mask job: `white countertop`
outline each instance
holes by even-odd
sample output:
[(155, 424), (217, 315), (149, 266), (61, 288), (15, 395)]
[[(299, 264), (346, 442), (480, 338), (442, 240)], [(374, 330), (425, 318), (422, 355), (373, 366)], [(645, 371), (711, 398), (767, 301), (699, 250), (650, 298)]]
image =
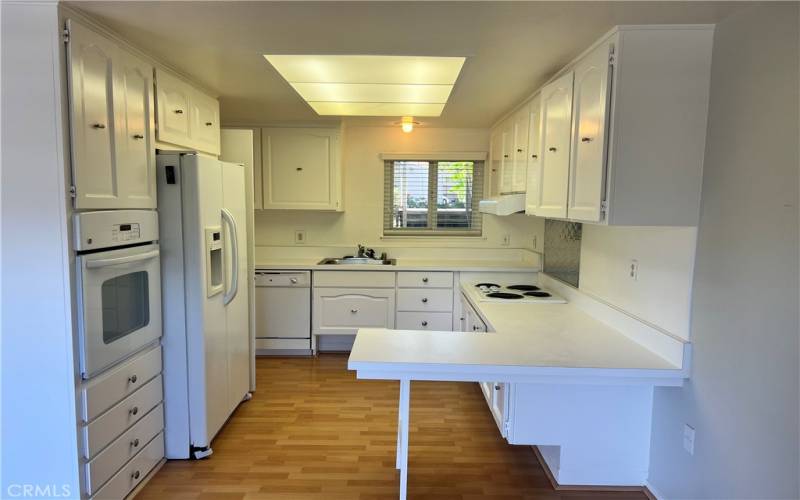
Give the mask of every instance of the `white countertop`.
[(368, 265), (364, 264), (338, 265), (319, 265), (320, 258), (309, 259), (305, 257), (295, 259), (280, 259), (258, 260), (254, 266), (259, 270), (281, 270), (290, 269), (294, 270), (371, 271), (463, 271), (476, 272), (506, 272), (521, 271), (536, 272), (540, 269), (530, 263), (521, 261), (485, 260), (430, 260), (398, 258), (395, 265)]
[(360, 378), (397, 378), (403, 375), (419, 380), (520, 381), (543, 381), (551, 377), (571, 376), (580, 378), (619, 377), (637, 379), (652, 385), (680, 385), (687, 372), (571, 304), (553, 304), (480, 302), (476, 293), (466, 286), (466, 295), (493, 332), (485, 333), (406, 331), (379, 329), (359, 329), (349, 360), (349, 368), (357, 370)]

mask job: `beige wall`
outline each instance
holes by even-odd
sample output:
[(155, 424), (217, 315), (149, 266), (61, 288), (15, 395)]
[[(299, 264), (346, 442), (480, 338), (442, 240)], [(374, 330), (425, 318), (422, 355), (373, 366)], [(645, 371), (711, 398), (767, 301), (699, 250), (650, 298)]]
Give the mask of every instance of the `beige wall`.
[(382, 152), (489, 151), (488, 129), (417, 128), (410, 134), (403, 134), (398, 127), (382, 127), (350, 127), (345, 129), (343, 140), (343, 179), (344, 213), (335, 213), (308, 211), (257, 211), (255, 218), (256, 246), (294, 245), (294, 231), (302, 229), (307, 233), (307, 246), (351, 246), (360, 242), (377, 248), (397, 246), (442, 246), (472, 248), (499, 248), (505, 233), (511, 236), (511, 248), (532, 248), (534, 235), (538, 235), (539, 246), (542, 242), (543, 220), (519, 214), (507, 217), (484, 216), (484, 238), (434, 238), (382, 239), (383, 187), (383, 163), (378, 156)]

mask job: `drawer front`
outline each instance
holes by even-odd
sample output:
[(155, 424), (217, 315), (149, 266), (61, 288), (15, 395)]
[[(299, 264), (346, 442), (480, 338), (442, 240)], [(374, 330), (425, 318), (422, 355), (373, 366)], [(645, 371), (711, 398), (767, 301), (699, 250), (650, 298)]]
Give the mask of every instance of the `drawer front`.
[(394, 290), (376, 289), (340, 289), (332, 288), (328, 289), (315, 290), (313, 313), (313, 329), (315, 334), (354, 334), (358, 328), (372, 327), (377, 328), (392, 328), (394, 324), (395, 303)]
[(159, 404), (138, 422), (125, 432), (86, 465), (86, 481), (87, 493), (90, 495), (95, 492), (130, 459), (134, 456), (148, 443), (163, 430), (164, 425), (163, 418), (163, 405)]
[(453, 272), (398, 272), (397, 282), (399, 287), (416, 287), (439, 288), (453, 288)]
[(82, 415), (84, 422), (90, 422), (104, 411), (141, 387), (162, 371), (161, 346), (157, 347), (138, 355), (106, 373), (88, 382), (82, 390)]
[(84, 456), (88, 459), (93, 457), (104, 447), (141, 419), (153, 408), (161, 402), (163, 398), (161, 376), (159, 375), (137, 391), (83, 428), (84, 440)]
[(452, 331), (452, 313), (442, 312), (397, 312), (396, 328), (399, 330), (421, 330), (444, 331)]
[(313, 276), (313, 287), (350, 287), (373, 288), (393, 288), (395, 285), (395, 271), (314, 271)]
[(121, 469), (91, 498), (96, 499), (120, 500), (126, 497), (164, 457), (164, 448), (163, 433), (160, 433), (152, 440), (129, 462)]
[(434, 311), (445, 312), (452, 311), (453, 301), (453, 293), (452, 289), (398, 289), (397, 294), (397, 311)]

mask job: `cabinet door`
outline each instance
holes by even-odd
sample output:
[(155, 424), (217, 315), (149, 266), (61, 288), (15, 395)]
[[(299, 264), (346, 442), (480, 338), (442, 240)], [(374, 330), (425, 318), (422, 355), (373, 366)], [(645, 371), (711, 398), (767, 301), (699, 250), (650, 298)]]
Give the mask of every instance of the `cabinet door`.
[(190, 137), (190, 122), (189, 118), (191, 87), (177, 78), (163, 71), (159, 70), (156, 77), (157, 97), (157, 137), (159, 141), (188, 147), (192, 147)]
[(312, 333), (316, 335), (331, 334), (355, 334), (359, 328), (393, 328), (395, 312), (395, 293), (393, 289), (358, 289), (336, 288), (315, 288), (313, 294), (313, 307)]
[(526, 214), (534, 215), (539, 206), (540, 185), (539, 187), (541, 158), (541, 104), (538, 97), (535, 97), (528, 110), (529, 114), (529, 132), (528, 147), (527, 170), (526, 185), (527, 183), (526, 196)]
[(497, 382), (492, 387), (493, 393), (491, 407), (491, 411), (502, 437), (507, 437), (507, 428), (506, 424), (509, 414), (510, 384)]
[(192, 142), (197, 149), (214, 155), (218, 155), (220, 151), (219, 101), (196, 90), (193, 90), (190, 96), (190, 134)]
[(530, 119), (529, 106), (525, 105), (514, 117), (514, 124), (513, 128), (514, 136), (513, 165), (513, 169), (511, 183), (511, 188), (513, 192), (525, 192), (526, 188), (527, 166), (529, 143), (529, 126)]
[(576, 65), (574, 71), (573, 122), (571, 159), (570, 164), (568, 206), (567, 216), (571, 219), (596, 222), (602, 219), (602, 204), (605, 192), (607, 111), (609, 106), (611, 69), (609, 63), (610, 43), (605, 43), (598, 47)]
[(492, 134), (490, 140), (490, 165), (491, 169), (490, 176), (490, 188), (491, 196), (497, 196), (500, 192), (500, 184), (503, 160), (503, 135), (501, 129), (496, 129)]
[(339, 210), (340, 181), (339, 176), (339, 130), (323, 129), (301, 129), (262, 129), (263, 199), (264, 209), (284, 209)]
[(73, 21), (69, 20), (68, 66), (70, 101), (70, 117), (72, 168), (75, 191), (74, 206), (79, 209), (93, 209), (116, 208), (119, 201), (119, 175), (113, 139), (115, 130), (114, 109), (114, 78), (117, 48), (111, 41)]
[(536, 215), (547, 217), (565, 218), (567, 214), (567, 200), (569, 168), (569, 156), (570, 146), (573, 73), (569, 72), (543, 88), (541, 93), (542, 111), (542, 128), (541, 133), (543, 137), (543, 155), (540, 171), (540, 190), (539, 205), (536, 211)]
[(513, 119), (509, 119), (501, 125), (502, 144), (502, 148), (500, 176), (500, 193), (509, 193), (513, 191), (514, 161), (514, 156), (513, 152), (514, 144), (514, 123)]
[(115, 103), (116, 127), (115, 134), (117, 162), (119, 170), (119, 188), (121, 203), (120, 208), (156, 208), (155, 154), (153, 80), (153, 67), (134, 55), (120, 51), (116, 66), (117, 80)]

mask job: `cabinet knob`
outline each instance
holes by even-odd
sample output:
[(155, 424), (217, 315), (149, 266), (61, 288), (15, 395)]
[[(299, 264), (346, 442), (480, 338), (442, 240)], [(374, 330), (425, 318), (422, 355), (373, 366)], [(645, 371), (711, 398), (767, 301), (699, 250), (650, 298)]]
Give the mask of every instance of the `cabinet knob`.
[(298, 167), (297, 166), (296, 171), (298, 171), (298, 172), (303, 170), (303, 169), (302, 167)]
[(136, 383), (138, 379), (137, 375), (133, 374), (135, 375), (131, 375), (128, 380), (131, 383)]
[(205, 125), (207, 126), (211, 126), (214, 124), (211, 122), (205, 122)]
[(547, 149), (552, 152), (556, 152), (557, 150), (557, 148), (555, 147), (551, 147)]
[(429, 278), (427, 277), (423, 277), (425, 278), (422, 278), (423, 283), (427, 283), (429, 280)]
[(523, 149), (519, 148), (516, 150), (516, 151), (520, 153), (523, 152)]
[(134, 416), (138, 414), (138, 406), (135, 406), (129, 410), (129, 413)]
[(504, 154), (503, 157), (505, 158), (509, 158), (509, 155), (508, 154)]
[(422, 300), (420, 300), (424, 303), (427, 303), (428, 302), (428, 298), (422, 298)]
[(581, 140), (581, 142), (587, 143), (592, 141), (593, 139), (590, 137), (582, 137)]
[(133, 137), (133, 139), (138, 139), (136, 140), (143, 139), (144, 139), (144, 136), (141, 134), (134, 134)]
[(501, 389), (501, 386), (499, 385), (495, 385), (494, 388), (497, 392), (498, 391)]
[(422, 321), (421, 324), (423, 326), (427, 326), (428, 324), (428, 322), (426, 321)]
[(137, 438), (135, 438), (135, 439), (131, 441), (130, 445), (135, 448), (138, 447), (139, 443), (139, 439)]
[(292, 284), (296, 284), (298, 282), (297, 278), (291, 278), (290, 281)]
[(176, 114), (182, 114), (185, 112), (181, 109), (175, 109), (174, 112)]
[(349, 311), (353, 314), (354, 314), (358, 313), (358, 309), (352, 309)]
[(477, 331), (478, 330), (478, 326), (477, 325), (473, 325), (472, 329), (473, 331)]
[(106, 127), (106, 125), (101, 123), (94, 123), (93, 125), (92, 123), (92, 128), (97, 129), (105, 129)]
[(532, 153), (531, 158), (536, 159), (538, 158), (538, 155), (534, 154), (533, 155)]
[(139, 470), (135, 470), (137, 471), (133, 472), (131, 476), (133, 480), (139, 479), (140, 475), (140, 471)]

